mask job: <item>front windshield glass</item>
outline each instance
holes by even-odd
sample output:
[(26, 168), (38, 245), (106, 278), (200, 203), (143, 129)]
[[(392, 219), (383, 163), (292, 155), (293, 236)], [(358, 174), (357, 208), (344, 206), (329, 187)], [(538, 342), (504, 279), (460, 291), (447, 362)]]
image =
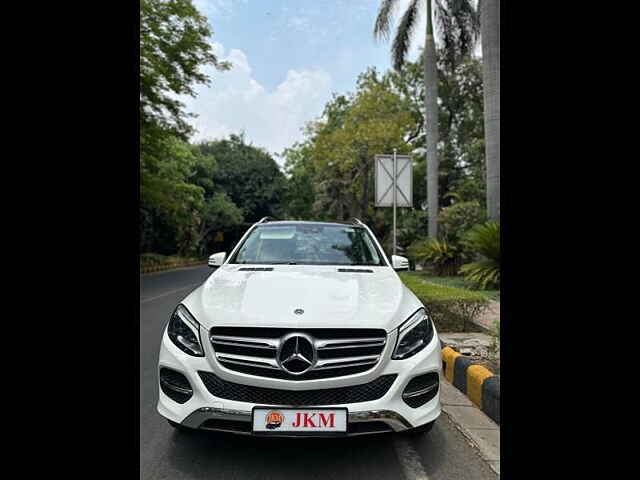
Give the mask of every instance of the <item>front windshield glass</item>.
[(262, 225), (254, 229), (229, 263), (242, 264), (298, 264), (321, 265), (348, 265), (385, 266), (381, 255), (366, 230), (360, 227), (333, 225), (296, 224), (294, 225)]

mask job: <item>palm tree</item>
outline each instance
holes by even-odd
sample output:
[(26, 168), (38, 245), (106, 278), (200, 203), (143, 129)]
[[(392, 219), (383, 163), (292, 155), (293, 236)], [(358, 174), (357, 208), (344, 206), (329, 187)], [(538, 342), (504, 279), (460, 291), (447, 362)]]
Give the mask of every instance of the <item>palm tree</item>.
[(478, 5), (481, 15), (481, 38), (483, 62), (484, 110), (486, 169), (487, 181), (487, 213), (490, 220), (496, 221), (500, 220), (500, 0), (481, 0)]
[[(400, 71), (407, 57), (420, 8), (426, 5), (426, 36), (424, 50), (424, 74), (425, 92), (424, 96), (427, 170), (426, 174), (427, 186), (427, 199), (429, 216), (428, 225), (428, 235), (433, 238), (437, 237), (438, 197), (438, 179), (439, 161), (437, 151), (437, 145), (439, 140), (438, 117), (438, 87), (437, 62), (433, 23), (435, 19), (449, 64), (470, 51), (475, 43), (479, 32), (478, 17), (470, 0), (411, 0), (398, 25), (391, 49), (392, 61), (395, 70)], [(399, 0), (382, 0), (374, 28), (374, 38), (389, 38), (392, 11)], [(435, 6), (435, 15), (432, 14), (432, 2)]]

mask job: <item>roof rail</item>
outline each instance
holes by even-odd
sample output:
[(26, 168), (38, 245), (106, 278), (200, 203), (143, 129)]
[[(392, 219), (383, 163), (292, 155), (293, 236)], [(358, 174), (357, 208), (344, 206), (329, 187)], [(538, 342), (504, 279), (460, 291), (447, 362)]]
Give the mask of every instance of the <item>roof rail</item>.
[(362, 226), (366, 226), (365, 225), (360, 219), (354, 217), (352, 220), (352, 223), (357, 224)]
[(267, 217), (263, 217), (259, 222), (258, 220), (257, 224), (265, 223), (272, 219), (273, 218), (269, 216), (265, 216)]

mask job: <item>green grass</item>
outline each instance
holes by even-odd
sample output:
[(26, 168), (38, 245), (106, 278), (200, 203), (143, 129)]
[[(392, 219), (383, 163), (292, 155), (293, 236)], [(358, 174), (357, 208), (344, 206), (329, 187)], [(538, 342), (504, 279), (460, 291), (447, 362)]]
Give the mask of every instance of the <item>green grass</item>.
[(473, 320), (482, 313), (488, 304), (488, 297), (478, 292), (446, 285), (431, 283), (413, 272), (402, 272), (398, 274), (407, 287), (411, 290), (427, 308), (432, 316), (439, 332), (457, 332), (484, 331), (481, 327), (474, 324)]
[(417, 277), (427, 282), (448, 287), (455, 287), (455, 288), (468, 290), (484, 296), (490, 300), (500, 302), (500, 290), (472, 290), (469, 285), (462, 276), (455, 276), (441, 277), (425, 272), (403, 272), (403, 275), (408, 275)]
[[(487, 298), (478, 291), (473, 291), (455, 286), (432, 282), (429, 278), (425, 278), (421, 275), (417, 275), (416, 272), (400, 272), (399, 275), (405, 284), (418, 296), (433, 300), (445, 300), (443, 301), (458, 299), (478, 300), (481, 301)], [(442, 277), (445, 278), (452, 278), (450, 277)]]

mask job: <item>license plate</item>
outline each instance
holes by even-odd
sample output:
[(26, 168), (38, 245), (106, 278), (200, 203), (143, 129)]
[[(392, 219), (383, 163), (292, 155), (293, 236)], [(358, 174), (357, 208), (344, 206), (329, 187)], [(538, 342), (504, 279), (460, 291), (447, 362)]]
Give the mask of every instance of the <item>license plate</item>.
[(253, 432), (263, 434), (275, 434), (283, 432), (290, 434), (295, 434), (340, 433), (345, 434), (347, 430), (347, 417), (348, 413), (346, 408), (333, 409), (312, 408), (314, 409), (294, 408), (260, 407), (254, 407), (252, 416)]

